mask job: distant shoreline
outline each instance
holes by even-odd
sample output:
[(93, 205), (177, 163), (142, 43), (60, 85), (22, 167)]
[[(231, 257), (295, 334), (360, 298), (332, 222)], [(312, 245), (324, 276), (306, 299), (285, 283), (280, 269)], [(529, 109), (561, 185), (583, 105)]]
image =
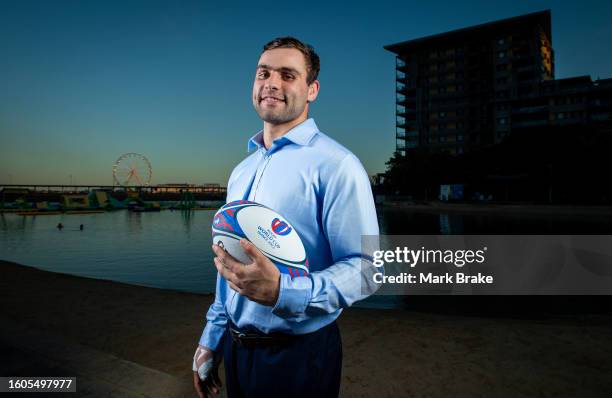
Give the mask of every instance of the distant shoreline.
[(434, 201), (424, 203), (420, 203), (409, 201), (382, 201), (379, 206), (387, 208), (393, 208), (405, 210), (412, 210), (416, 212), (429, 212), (433, 213), (448, 212), (453, 212), (465, 214), (476, 213), (506, 213), (530, 215), (548, 215), (571, 216), (612, 216), (612, 206), (583, 206), (561, 205), (544, 205), (522, 204), (492, 204), (484, 203), (480, 204), (468, 203), (449, 203)]

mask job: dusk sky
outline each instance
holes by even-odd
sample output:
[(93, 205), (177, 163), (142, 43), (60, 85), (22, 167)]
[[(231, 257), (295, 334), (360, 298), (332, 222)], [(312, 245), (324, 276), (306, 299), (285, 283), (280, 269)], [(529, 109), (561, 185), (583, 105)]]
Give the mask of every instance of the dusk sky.
[(174, 183), (225, 183), (232, 169), (246, 154), (246, 140), (263, 126), (253, 109), (250, 98), (256, 63), (264, 43), (277, 36), (292, 35), (314, 46), (321, 58), (321, 91), (310, 111), (320, 129), (353, 151), (361, 160), (369, 174), (382, 172), (395, 147), (395, 55), (383, 49), (384, 45), (551, 8), (556, 78), (584, 75), (603, 78), (612, 77), (612, 53), (609, 48), (612, 37), (612, 4), (607, 1), (459, 1), (347, 2), (310, 2), (130, 1), (1, 0), (0, 11), (0, 183), (47, 184), (69, 184), (70, 174), (76, 184), (112, 184), (112, 164), (122, 153), (137, 152), (147, 156), (153, 165), (153, 184)]

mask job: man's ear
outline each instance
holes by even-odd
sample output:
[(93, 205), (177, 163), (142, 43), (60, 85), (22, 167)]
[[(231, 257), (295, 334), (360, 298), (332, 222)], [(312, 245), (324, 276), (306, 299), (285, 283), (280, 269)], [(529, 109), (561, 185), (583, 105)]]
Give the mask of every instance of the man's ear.
[(320, 86), (320, 84), (318, 80), (316, 80), (310, 84), (308, 90), (308, 94), (307, 101), (308, 103), (312, 102), (317, 98)]

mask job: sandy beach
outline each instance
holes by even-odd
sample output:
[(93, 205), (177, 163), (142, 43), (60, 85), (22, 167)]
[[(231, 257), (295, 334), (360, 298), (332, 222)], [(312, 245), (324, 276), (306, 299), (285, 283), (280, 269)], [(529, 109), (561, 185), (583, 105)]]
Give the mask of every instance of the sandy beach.
[[(339, 321), (343, 341), (344, 357), (341, 397), (546, 397), (612, 397), (612, 315), (559, 316), (542, 319), (517, 319), (430, 314), (398, 310), (375, 310), (352, 308), (342, 314)], [(169, 291), (53, 273), (0, 260), (0, 319), (41, 335), (56, 337), (83, 349), (106, 354), (168, 376), (181, 384), (179, 396), (191, 396), (191, 358), (205, 322), (205, 313), (212, 300), (212, 296)], [(13, 344), (0, 339), (1, 350), (14, 360), (23, 352), (15, 346), (25, 346), (28, 335), (10, 337)], [(12, 369), (9, 362), (1, 369)]]

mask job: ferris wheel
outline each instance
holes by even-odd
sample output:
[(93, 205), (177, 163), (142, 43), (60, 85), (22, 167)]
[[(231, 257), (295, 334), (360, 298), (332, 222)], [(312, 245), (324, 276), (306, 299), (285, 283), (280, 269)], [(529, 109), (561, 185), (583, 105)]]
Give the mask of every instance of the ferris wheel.
[(126, 153), (119, 157), (113, 166), (113, 176), (114, 184), (122, 186), (130, 186), (134, 185), (147, 186), (150, 184), (152, 175), (152, 169), (151, 164), (145, 156), (137, 153)]

